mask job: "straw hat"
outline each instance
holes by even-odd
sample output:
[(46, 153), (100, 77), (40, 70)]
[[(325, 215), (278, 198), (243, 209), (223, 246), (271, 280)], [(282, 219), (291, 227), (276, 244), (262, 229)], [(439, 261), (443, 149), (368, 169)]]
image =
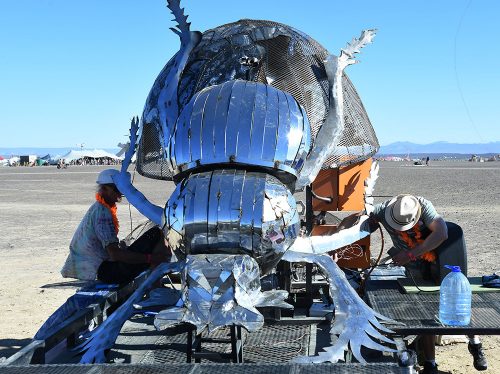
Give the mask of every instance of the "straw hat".
[(405, 194), (403, 195), (399, 195), (390, 200), (385, 210), (385, 220), (389, 226), (398, 231), (405, 231), (410, 229), (417, 223), (421, 213), (421, 205), (415, 196)]

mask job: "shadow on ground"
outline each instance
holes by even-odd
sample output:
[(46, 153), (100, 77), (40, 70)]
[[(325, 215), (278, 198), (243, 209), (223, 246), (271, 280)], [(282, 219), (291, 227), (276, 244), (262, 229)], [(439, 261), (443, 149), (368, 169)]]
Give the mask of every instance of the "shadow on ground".
[(48, 288), (64, 289), (75, 288), (80, 288), (85, 286), (89, 286), (92, 282), (93, 281), (72, 280), (74, 281), (69, 281), (52, 283), (46, 284), (40, 287), (45, 289)]

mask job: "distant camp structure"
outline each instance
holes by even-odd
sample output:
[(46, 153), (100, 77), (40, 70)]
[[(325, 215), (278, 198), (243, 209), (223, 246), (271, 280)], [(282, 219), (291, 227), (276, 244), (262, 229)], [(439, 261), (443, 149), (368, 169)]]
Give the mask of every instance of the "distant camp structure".
[(490, 157), (486, 157), (479, 155), (472, 154), (469, 160), (469, 161), (474, 162), (496, 161), (500, 161), (500, 154), (491, 156)]
[(119, 164), (123, 158), (110, 153), (103, 150), (96, 150), (73, 150), (62, 156), (58, 159), (64, 159), (65, 163), (75, 165), (108, 165)]
[(9, 159), (1, 157), (0, 161), (0, 166), (34, 166), (55, 165), (59, 165), (63, 164), (68, 165), (115, 165), (120, 163), (123, 158), (112, 153), (103, 150), (96, 149), (92, 150), (72, 150), (61, 156), (52, 156), (48, 154), (42, 157), (38, 157), (37, 155), (27, 155), (11, 156)]

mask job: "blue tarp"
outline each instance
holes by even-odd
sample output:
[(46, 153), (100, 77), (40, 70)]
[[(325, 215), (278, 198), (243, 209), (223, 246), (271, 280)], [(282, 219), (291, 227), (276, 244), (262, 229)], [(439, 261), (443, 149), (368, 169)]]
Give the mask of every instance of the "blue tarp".
[(110, 285), (106, 284), (104, 288), (100, 284), (96, 284), (90, 287), (83, 288), (75, 293), (76, 294), (67, 299), (65, 303), (56, 310), (44, 323), (35, 335), (33, 339), (43, 340), (50, 336), (53, 327), (59, 325), (79, 311), (94, 303), (106, 298), (110, 294), (110, 289), (118, 287), (117, 285)]

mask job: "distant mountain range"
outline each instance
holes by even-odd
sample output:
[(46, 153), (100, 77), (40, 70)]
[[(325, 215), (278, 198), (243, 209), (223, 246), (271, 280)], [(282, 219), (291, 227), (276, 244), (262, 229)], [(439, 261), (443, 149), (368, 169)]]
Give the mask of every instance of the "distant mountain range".
[(391, 155), (424, 154), (459, 154), (470, 155), (474, 154), (478, 155), (489, 154), (500, 154), (500, 141), (480, 144), (468, 144), (452, 143), (442, 141), (428, 144), (417, 144), (409, 142), (396, 142), (380, 147), (378, 155)]
[[(79, 149), (75, 147), (71, 148), (55, 148), (33, 147), (29, 147), (7, 148), (9, 147), (1, 148), (0, 146), (0, 155), (5, 157), (6, 156), (36, 155), (42, 157), (48, 154), (52, 156), (61, 156), (67, 154), (69, 151)], [(104, 148), (105, 151), (115, 154), (119, 151), (119, 148)], [(93, 148), (84, 148), (87, 149), (95, 149)]]

